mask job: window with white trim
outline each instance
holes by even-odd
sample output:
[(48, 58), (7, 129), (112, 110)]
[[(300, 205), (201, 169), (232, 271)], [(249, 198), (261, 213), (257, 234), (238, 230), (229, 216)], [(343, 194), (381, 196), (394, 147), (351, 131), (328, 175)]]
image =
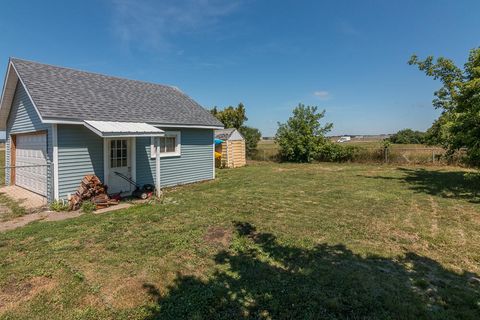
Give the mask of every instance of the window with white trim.
[(110, 149), (110, 168), (128, 167), (127, 147), (128, 145), (127, 139), (117, 139), (115, 140), (111, 140), (110, 143), (111, 144)]
[(155, 149), (158, 139), (160, 139), (160, 157), (177, 156), (181, 156), (181, 135), (180, 131), (166, 131), (164, 136), (159, 138), (155, 137), (151, 137), (151, 158), (156, 158), (156, 151)]

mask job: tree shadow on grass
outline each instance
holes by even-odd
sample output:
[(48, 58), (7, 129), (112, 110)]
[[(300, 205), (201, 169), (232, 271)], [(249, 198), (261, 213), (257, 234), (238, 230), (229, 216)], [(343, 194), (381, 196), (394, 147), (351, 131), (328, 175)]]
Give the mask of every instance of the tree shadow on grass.
[(310, 249), (280, 244), (271, 233), (258, 233), (253, 225), (246, 223), (236, 223), (236, 235), (229, 250), (220, 252), (215, 258), (219, 268), (207, 281), (191, 276), (178, 276), (173, 285), (168, 288), (168, 293), (162, 296), (154, 285), (145, 283), (144, 287), (157, 303), (149, 309), (151, 319), (328, 319), (336, 318), (349, 319), (383, 318), (387, 319), (480, 319), (480, 287), (477, 275), (468, 273), (458, 274), (449, 271), (433, 260), (410, 253), (396, 259), (391, 259), (375, 256), (363, 257), (351, 251), (343, 245), (332, 245), (322, 244)]
[(404, 181), (409, 184), (411, 189), (417, 192), (448, 198), (465, 199), (475, 203), (480, 202), (479, 194), (480, 190), (480, 175), (472, 173), (467, 173), (459, 171), (444, 171), (428, 170), (423, 168), (419, 169), (402, 168), (398, 168), (404, 175), (400, 177), (369, 176), (368, 178), (390, 180), (397, 180)]

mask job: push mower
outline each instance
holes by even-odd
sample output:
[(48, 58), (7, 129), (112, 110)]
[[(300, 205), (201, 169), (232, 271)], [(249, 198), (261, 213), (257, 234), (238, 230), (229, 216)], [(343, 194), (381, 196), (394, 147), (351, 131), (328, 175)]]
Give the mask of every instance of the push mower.
[(135, 189), (132, 193), (132, 196), (144, 200), (149, 198), (153, 195), (155, 191), (155, 187), (151, 184), (146, 184), (141, 187), (132, 179), (127, 176), (123, 174), (118, 172), (114, 172), (114, 174), (125, 180), (135, 187)]

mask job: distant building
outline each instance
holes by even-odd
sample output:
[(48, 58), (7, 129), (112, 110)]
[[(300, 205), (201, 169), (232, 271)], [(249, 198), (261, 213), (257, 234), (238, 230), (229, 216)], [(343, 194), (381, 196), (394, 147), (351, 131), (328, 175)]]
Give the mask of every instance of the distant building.
[(337, 141), (339, 143), (347, 142), (351, 140), (351, 137), (349, 136), (344, 136), (340, 137)]

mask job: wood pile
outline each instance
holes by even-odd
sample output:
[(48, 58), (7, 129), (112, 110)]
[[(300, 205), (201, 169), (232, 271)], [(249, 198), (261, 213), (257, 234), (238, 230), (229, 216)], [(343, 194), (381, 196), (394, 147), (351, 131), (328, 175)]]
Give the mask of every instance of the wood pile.
[(82, 201), (92, 201), (96, 205), (96, 209), (105, 208), (114, 205), (118, 204), (118, 201), (110, 198), (107, 193), (107, 186), (104, 185), (97, 176), (93, 175), (86, 175), (82, 180), (78, 188), (73, 196), (69, 199), (70, 210), (77, 210), (80, 208)]

